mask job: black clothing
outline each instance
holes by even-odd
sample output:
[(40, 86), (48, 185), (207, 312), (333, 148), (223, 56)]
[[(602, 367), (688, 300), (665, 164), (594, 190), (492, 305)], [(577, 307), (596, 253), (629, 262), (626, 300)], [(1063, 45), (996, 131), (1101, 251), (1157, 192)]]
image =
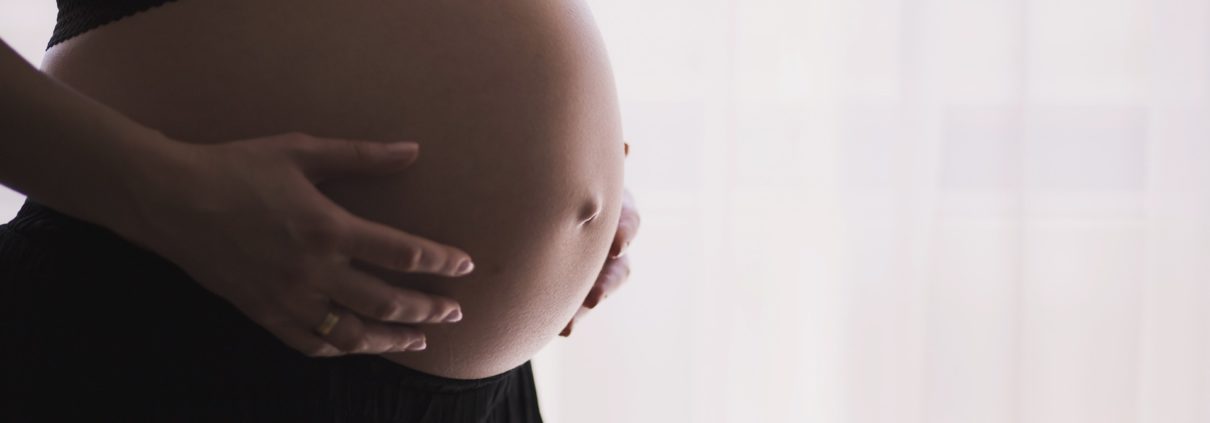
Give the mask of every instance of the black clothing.
[(27, 200), (17, 217), (0, 229), (0, 421), (97, 421), (496, 422), (542, 422), (529, 362), (503, 374), (480, 380), (453, 380), (415, 371), (377, 356), (357, 355), (334, 358), (310, 358), (290, 348), (223, 299), (200, 286), (172, 263), (132, 244), (102, 227), (83, 222)]
[(46, 49), (61, 42), (105, 24), (152, 8), (175, 0), (57, 0), (58, 11), (56, 23)]
[[(307, 357), (284, 344), (221, 298), (204, 289), (172, 263), (134, 245), (103, 228), (70, 217), (28, 200), (14, 220), (0, 227), (0, 421), (46, 421), (465, 422), (542, 422), (529, 362), (503, 374), (480, 380), (455, 380), (422, 373), (375, 356), (360, 355), (323, 359)], [(174, 0), (58, 0), (58, 17), (47, 48), (95, 28)]]

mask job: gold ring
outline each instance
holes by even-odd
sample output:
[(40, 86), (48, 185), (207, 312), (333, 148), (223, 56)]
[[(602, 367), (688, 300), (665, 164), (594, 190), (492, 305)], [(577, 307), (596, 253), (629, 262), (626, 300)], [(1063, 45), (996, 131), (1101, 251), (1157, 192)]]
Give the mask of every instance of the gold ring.
[(328, 311), (322, 323), (315, 328), (316, 332), (320, 335), (325, 337), (329, 335), (340, 319), (340, 315), (332, 311)]

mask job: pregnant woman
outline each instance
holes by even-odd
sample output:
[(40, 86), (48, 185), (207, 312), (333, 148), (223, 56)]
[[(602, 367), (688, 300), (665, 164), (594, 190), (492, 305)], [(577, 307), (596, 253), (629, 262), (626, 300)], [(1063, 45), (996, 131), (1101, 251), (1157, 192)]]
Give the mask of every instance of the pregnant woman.
[(206, 421), (477, 422), (541, 421), (528, 359), (627, 278), (624, 252), (639, 223), (622, 183), (625, 153), (610, 67), (591, 15), (582, 1), (180, 0), (101, 2), (59, 0), (59, 19), (39, 74), (5, 46), (0, 57), (0, 181), (30, 196), (16, 219), (0, 228), (0, 332), (1, 413), (16, 420)]

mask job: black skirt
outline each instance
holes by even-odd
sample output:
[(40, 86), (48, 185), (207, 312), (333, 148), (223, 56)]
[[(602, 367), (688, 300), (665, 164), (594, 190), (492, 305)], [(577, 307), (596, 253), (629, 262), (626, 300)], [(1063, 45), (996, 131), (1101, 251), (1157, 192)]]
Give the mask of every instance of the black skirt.
[(175, 265), (126, 241), (103, 228), (64, 215), (28, 200), (14, 220), (0, 227), (0, 385), (0, 421), (216, 421), (373, 422), (541, 422), (530, 363), (499, 375), (478, 380), (455, 380), (419, 372), (377, 356), (353, 355), (334, 358), (310, 358), (288, 347), (220, 297), (202, 288)]

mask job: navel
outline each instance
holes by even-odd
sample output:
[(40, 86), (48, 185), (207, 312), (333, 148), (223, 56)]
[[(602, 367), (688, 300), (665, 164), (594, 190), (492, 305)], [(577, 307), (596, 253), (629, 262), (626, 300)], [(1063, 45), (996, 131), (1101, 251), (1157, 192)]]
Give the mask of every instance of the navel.
[(582, 227), (588, 225), (597, 220), (603, 210), (603, 205), (599, 198), (594, 197), (582, 202), (578, 210), (577, 218), (580, 226)]

